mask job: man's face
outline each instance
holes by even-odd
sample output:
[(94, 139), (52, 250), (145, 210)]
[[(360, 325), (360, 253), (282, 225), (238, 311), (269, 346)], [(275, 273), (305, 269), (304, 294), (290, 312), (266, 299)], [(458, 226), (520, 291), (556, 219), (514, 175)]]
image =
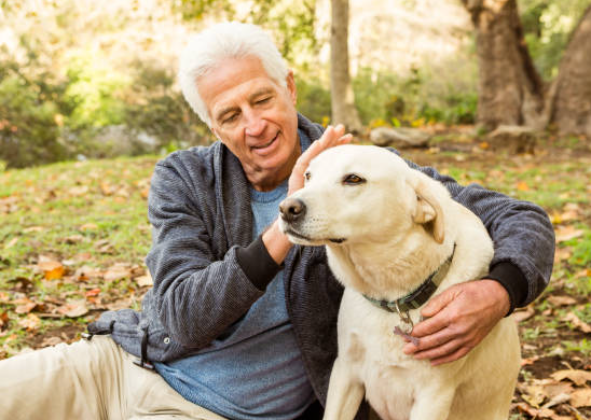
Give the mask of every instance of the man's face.
[(287, 76), (287, 87), (282, 86), (268, 76), (259, 59), (254, 57), (247, 57), (239, 59), (227, 59), (197, 80), (197, 87), (207, 107), (211, 121), (211, 130), (239, 159), (249, 180), (258, 191), (271, 190), (288, 177), (300, 153), (297, 131), (296, 91), (292, 72)]

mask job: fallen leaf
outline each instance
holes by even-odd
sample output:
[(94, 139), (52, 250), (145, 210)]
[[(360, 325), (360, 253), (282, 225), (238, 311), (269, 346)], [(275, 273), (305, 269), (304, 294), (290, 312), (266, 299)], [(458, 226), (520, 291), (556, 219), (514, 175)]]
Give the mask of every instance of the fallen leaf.
[(79, 227), (79, 230), (83, 232), (87, 231), (96, 230), (98, 229), (98, 225), (97, 225), (93, 223), (88, 223)]
[(527, 385), (523, 391), (521, 397), (531, 406), (536, 407), (540, 407), (547, 397), (546, 393), (541, 385)]
[[(541, 358), (539, 357), (541, 356), (533, 356), (535, 357), (527, 358), (522, 358), (521, 362), (521, 366), (527, 366), (532, 365)], [(536, 349), (538, 348), (533, 348)]]
[(2, 331), (8, 324), (10, 320), (8, 313), (8, 312), (4, 311), (6, 312), (0, 312), (0, 331)]
[(522, 310), (518, 310), (516, 311), (512, 314), (512, 318), (517, 322), (522, 322), (532, 317), (535, 313), (535, 311), (533, 307), (528, 307)]
[(554, 254), (554, 264), (557, 264), (562, 261), (568, 260), (573, 254), (572, 250), (569, 246), (565, 248), (556, 248), (556, 252)]
[(45, 228), (41, 226), (32, 226), (34, 227), (30, 227), (23, 230), (24, 233), (36, 232), (40, 232), (44, 230)]
[(137, 277), (134, 279), (138, 286), (142, 287), (147, 286), (151, 286), (153, 285), (153, 281), (151, 275), (148, 273), (146, 273), (146, 275), (138, 277)]
[(84, 300), (79, 301), (71, 302), (58, 308), (57, 312), (70, 318), (75, 318), (80, 317), (86, 315), (89, 311)]
[(571, 312), (569, 312), (566, 316), (562, 318), (563, 321), (570, 322), (573, 326), (576, 329), (584, 333), (591, 333), (591, 326), (588, 324), (582, 321), (575, 313)]
[(25, 318), (21, 319), (18, 323), (19, 326), (25, 329), (26, 329), (27, 332), (31, 332), (35, 331), (39, 328), (41, 324), (41, 320), (39, 317), (34, 314), (29, 313)]
[(55, 346), (59, 344), (64, 342), (61, 338), (57, 336), (53, 336), (53, 337), (45, 337), (41, 343), (40, 347), (44, 348), (45, 347)]
[(76, 244), (81, 242), (84, 240), (84, 236), (78, 234), (76, 235), (72, 235), (65, 238), (62, 240), (67, 244)]
[(4, 248), (7, 249), (11, 248), (16, 245), (16, 243), (20, 240), (18, 239), (20, 238), (16, 237), (14, 238), (13, 238), (6, 244)]
[(84, 253), (79, 253), (73, 256), (72, 259), (73, 261), (78, 262), (84, 262), (88, 261), (92, 259), (92, 254), (89, 252), (82, 252)]
[(565, 393), (561, 393), (554, 396), (548, 402), (544, 404), (542, 408), (549, 408), (565, 403), (569, 401), (571, 397), (569, 394)]
[(109, 267), (107, 271), (104, 276), (104, 279), (109, 282), (119, 280), (125, 278), (132, 278), (132, 269), (128, 265), (120, 264), (116, 264), (110, 267)]
[(555, 229), (555, 235), (556, 235), (555, 239), (556, 243), (561, 243), (581, 236), (584, 234), (584, 230), (577, 229), (573, 226), (569, 225), (570, 226), (561, 226)]
[(87, 186), (77, 186), (69, 189), (68, 192), (71, 196), (81, 196), (86, 195), (89, 191), (89, 187)]
[(591, 389), (576, 389), (571, 395), (571, 400), (570, 404), (576, 408), (585, 407), (591, 407)]
[(23, 304), (16, 307), (14, 312), (20, 315), (30, 313), (37, 305), (37, 303), (29, 300), (29, 301)]
[(109, 240), (105, 239), (97, 241), (94, 245), (96, 250), (101, 253), (106, 254), (111, 254), (115, 251), (114, 247)]
[(517, 406), (518, 410), (529, 415), (534, 418), (551, 418), (556, 414), (553, 410), (546, 408), (542, 409), (538, 409), (531, 407), (525, 403), (518, 403)]
[(529, 191), (529, 186), (526, 182), (522, 181), (521, 181), (516, 184), (516, 186), (517, 190), (522, 191)]
[[(568, 395), (573, 392), (573, 387), (572, 383), (568, 382), (557, 382), (552, 380), (548, 380), (544, 385), (544, 389), (549, 399), (553, 400), (557, 400), (562, 395)], [(549, 402), (544, 406), (548, 406)]]
[(106, 182), (101, 182), (100, 184), (100, 188), (103, 195), (108, 196), (112, 195), (114, 191), (114, 189), (111, 185)]
[(75, 271), (74, 278), (78, 281), (87, 281), (93, 279), (100, 278), (102, 275), (102, 271), (99, 269), (87, 266), (82, 266)]
[(85, 292), (85, 297), (93, 297), (98, 295), (99, 293), (100, 295), (101, 289), (99, 288), (96, 288), (89, 290)]
[(576, 304), (577, 302), (574, 298), (567, 296), (556, 296), (552, 295), (554, 296), (549, 296), (547, 299), (548, 302), (555, 306), (561, 307), (562, 306), (571, 306)]
[(44, 274), (45, 280), (53, 280), (60, 279), (64, 276), (65, 272), (65, 267), (61, 262), (57, 261), (43, 261), (38, 263), (38, 267)]
[(551, 376), (554, 380), (561, 381), (565, 379), (568, 379), (573, 382), (578, 386), (584, 385), (587, 381), (591, 381), (591, 373), (583, 370), (567, 369), (569, 370), (562, 370), (552, 373)]

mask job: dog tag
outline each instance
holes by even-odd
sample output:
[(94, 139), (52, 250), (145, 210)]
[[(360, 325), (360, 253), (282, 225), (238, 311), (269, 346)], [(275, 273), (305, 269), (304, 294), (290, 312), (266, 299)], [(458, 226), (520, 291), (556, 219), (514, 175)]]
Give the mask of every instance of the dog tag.
[(396, 326), (393, 331), (394, 334), (400, 336), (405, 339), (417, 346), (419, 345), (419, 339), (410, 335), (409, 333), (405, 333), (398, 327), (400, 326)]

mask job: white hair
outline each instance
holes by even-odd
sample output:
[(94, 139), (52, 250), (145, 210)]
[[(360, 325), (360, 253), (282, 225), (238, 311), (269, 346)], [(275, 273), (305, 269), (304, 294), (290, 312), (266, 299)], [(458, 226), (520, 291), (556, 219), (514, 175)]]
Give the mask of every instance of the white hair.
[(258, 57), (268, 75), (283, 87), (287, 86), (286, 80), (289, 70), (277, 48), (268, 34), (261, 28), (255, 25), (236, 22), (227, 22), (215, 25), (191, 37), (187, 45), (181, 53), (179, 67), (179, 82), (183, 95), (194, 111), (207, 125), (211, 127), (211, 121), (207, 107), (198, 91), (197, 84), (198, 79), (219, 64), (222, 60), (230, 58), (241, 58), (249, 56)]

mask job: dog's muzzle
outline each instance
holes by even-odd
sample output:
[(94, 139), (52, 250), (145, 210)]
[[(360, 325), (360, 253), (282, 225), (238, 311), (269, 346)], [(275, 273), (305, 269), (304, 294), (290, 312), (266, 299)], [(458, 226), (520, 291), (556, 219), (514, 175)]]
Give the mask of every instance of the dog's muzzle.
[(279, 208), (281, 214), (281, 218), (287, 223), (292, 224), (302, 220), (305, 215), (306, 211), (306, 207), (305, 203), (301, 200), (296, 198), (287, 198), (280, 203)]

